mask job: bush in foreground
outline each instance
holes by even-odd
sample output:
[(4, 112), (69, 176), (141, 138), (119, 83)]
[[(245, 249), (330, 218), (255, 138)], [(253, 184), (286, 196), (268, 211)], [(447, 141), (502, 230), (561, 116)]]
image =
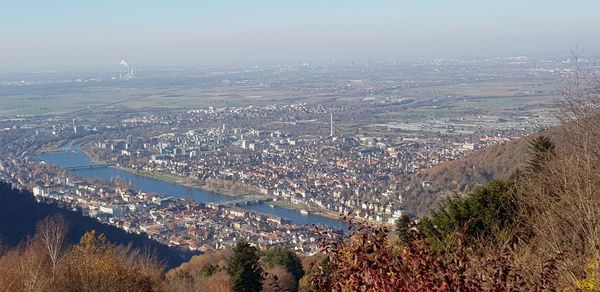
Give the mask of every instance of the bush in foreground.
[(330, 238), (323, 244), (323, 251), (328, 255), (322, 262), (314, 266), (310, 273), (310, 285), (306, 290), (321, 291), (468, 291), (490, 290), (495, 291), (517, 290), (522, 291), (545, 290), (554, 290), (556, 283), (556, 259), (548, 260), (535, 280), (523, 276), (521, 271), (510, 263), (510, 256), (508, 252), (495, 255), (490, 254), (484, 257), (476, 257), (462, 239), (462, 234), (456, 233), (457, 250), (434, 252), (423, 239), (416, 229), (411, 229), (411, 238), (406, 244), (400, 244), (396, 241), (388, 238), (389, 231), (384, 228), (368, 227), (361, 227), (347, 239), (331, 237), (327, 234), (322, 235)]

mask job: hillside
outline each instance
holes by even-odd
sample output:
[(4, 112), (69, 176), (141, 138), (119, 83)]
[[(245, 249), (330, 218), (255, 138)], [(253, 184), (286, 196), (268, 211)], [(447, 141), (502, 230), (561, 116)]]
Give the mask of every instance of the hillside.
[[(525, 291), (597, 291), (600, 278), (600, 233), (598, 227), (600, 208), (600, 115), (598, 104), (585, 101), (574, 104), (573, 118), (560, 126), (520, 140), (477, 152), (468, 157), (469, 161), (458, 161), (424, 172), (422, 178), (440, 179), (439, 184), (451, 182), (460, 188), (465, 177), (486, 181), (488, 175), (494, 175), (493, 180), (460, 196), (446, 199), (436, 210), (414, 222), (407, 218), (397, 222), (394, 235), (385, 228), (366, 228), (353, 233), (350, 238), (333, 240), (326, 249), (327, 261), (322, 262), (311, 280), (317, 291), (335, 290), (362, 291)], [(593, 97), (600, 97), (597, 89)], [(519, 168), (511, 173), (506, 171)]]
[(528, 138), (524, 137), (515, 140), (478, 150), (458, 160), (445, 163), (436, 166), (423, 172), (418, 178), (423, 181), (431, 181), (434, 188), (450, 190), (461, 192), (468, 192), (475, 186), (487, 183), (493, 178), (505, 178), (527, 159)]
[(0, 243), (9, 247), (15, 247), (34, 234), (38, 223), (45, 218), (54, 215), (62, 215), (68, 224), (69, 232), (67, 236), (67, 244), (73, 244), (78, 243), (80, 239), (87, 231), (94, 230), (99, 234), (104, 234), (108, 241), (116, 244), (125, 245), (131, 244), (133, 248), (154, 253), (164, 262), (167, 268), (174, 267), (189, 260), (194, 254), (188, 251), (169, 247), (150, 239), (146, 236), (128, 233), (116, 227), (100, 223), (92, 218), (84, 216), (80, 213), (64, 209), (51, 204), (38, 203), (30, 192), (12, 189), (8, 184), (0, 181)]
[[(448, 196), (467, 193), (473, 190), (478, 186), (484, 185), (494, 179), (502, 179), (507, 177), (526, 161), (530, 137), (523, 137), (511, 141), (477, 150), (457, 160), (443, 163), (422, 171), (416, 175), (409, 177), (405, 183), (411, 188), (405, 193), (405, 208), (409, 213), (420, 216), (428, 214), (431, 210), (436, 208)], [(422, 182), (432, 182), (431, 187), (424, 187)]]

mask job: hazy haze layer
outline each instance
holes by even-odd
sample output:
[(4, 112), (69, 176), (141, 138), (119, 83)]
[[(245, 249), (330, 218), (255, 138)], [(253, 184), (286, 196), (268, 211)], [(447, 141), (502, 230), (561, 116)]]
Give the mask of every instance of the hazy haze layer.
[(3, 3), (0, 13), (0, 70), (7, 71), (80, 67), (113, 66), (118, 60), (125, 59), (140, 66), (163, 66), (169, 64), (297, 62), (302, 61), (461, 56), (532, 54), (568, 54), (568, 50), (577, 45), (585, 49), (588, 54), (597, 54), (600, 49), (600, 19), (597, 14), (600, 9), (600, 2), (591, 0), (559, 1), (538, 0), (526, 1), (382, 1), (263, 1), (40, 1), (26, 0)]

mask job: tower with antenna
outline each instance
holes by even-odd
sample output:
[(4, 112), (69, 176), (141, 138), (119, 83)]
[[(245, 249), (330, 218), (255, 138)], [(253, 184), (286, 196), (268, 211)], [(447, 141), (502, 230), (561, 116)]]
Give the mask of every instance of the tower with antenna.
[(333, 115), (330, 111), (330, 137), (333, 137), (334, 136), (333, 121)]

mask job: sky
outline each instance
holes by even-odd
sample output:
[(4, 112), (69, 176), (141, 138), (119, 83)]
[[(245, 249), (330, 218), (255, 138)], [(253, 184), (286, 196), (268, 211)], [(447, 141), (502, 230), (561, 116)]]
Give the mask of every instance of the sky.
[(122, 58), (139, 67), (197, 64), (247, 64), (425, 58), (524, 55), (567, 55), (576, 45), (590, 55), (600, 53), (600, 1), (596, 0), (452, 0), (296, 0), (216, 0), (212, 1), (156, 0), (70, 0), (0, 0), (0, 71), (15, 70), (108, 67), (116, 65)]

